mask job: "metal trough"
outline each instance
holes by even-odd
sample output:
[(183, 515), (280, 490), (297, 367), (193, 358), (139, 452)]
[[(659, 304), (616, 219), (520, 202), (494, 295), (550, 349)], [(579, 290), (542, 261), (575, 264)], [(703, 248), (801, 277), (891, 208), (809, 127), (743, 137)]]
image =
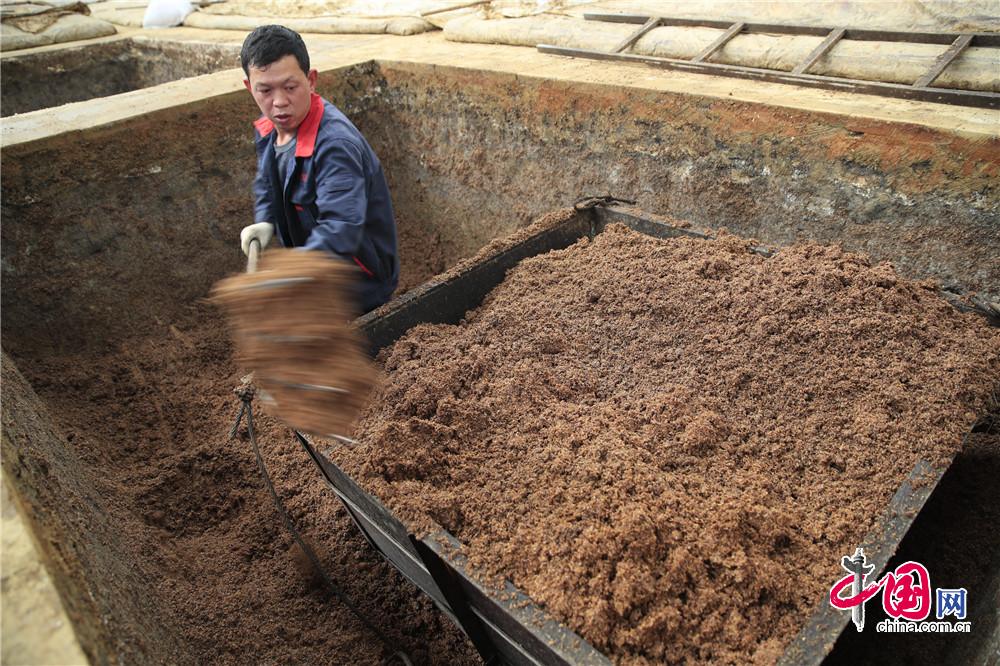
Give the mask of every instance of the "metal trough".
[[(471, 639), (486, 663), (535, 664), (610, 664), (609, 658), (547, 614), (508, 581), (504, 590), (487, 589), (467, 571), (461, 543), (444, 529), (419, 540), (375, 497), (366, 492), (322, 451), (317, 451), (314, 460), (366, 539), (405, 576), (426, 593)], [(608, 223), (621, 222), (635, 231), (659, 238), (683, 236), (701, 238), (710, 237), (628, 209), (608, 205), (579, 209), (573, 217), (534, 235), (446, 280), (431, 280), (391, 304), (358, 320), (376, 352), (401, 337), (409, 328), (420, 323), (457, 323), (467, 311), (478, 306), (489, 292), (502, 281), (508, 270), (527, 257), (567, 247), (581, 238), (601, 233)], [(919, 461), (891, 499), (876, 528), (860, 543), (879, 576), (948, 467)], [(807, 623), (791, 641), (778, 664), (819, 664), (828, 655), (851, 616), (833, 608), (825, 597), (818, 599)], [(768, 250), (754, 247), (755, 252), (768, 256)]]

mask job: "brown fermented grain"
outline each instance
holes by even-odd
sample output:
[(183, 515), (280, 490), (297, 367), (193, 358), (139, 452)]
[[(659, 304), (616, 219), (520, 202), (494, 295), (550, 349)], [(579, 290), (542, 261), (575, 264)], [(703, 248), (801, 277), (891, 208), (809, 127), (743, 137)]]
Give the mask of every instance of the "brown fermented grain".
[(522, 262), (461, 325), (422, 325), (405, 336), (381, 357), (388, 376), (356, 432), (361, 448), (331, 450), (333, 458), (414, 527), (427, 530), (441, 524), (465, 542), (470, 559), (485, 578), (505, 576), (618, 663), (708, 662), (725, 663), (773, 662), (838, 576), (839, 562), (875, 524), (886, 502), (920, 458), (946, 463), (994, 391), (1000, 368), (1000, 336), (975, 316), (958, 313), (925, 284), (902, 281), (891, 268), (832, 247), (800, 244), (767, 259), (746, 252), (747, 242), (727, 235), (717, 241), (656, 240), (614, 225), (592, 240)]

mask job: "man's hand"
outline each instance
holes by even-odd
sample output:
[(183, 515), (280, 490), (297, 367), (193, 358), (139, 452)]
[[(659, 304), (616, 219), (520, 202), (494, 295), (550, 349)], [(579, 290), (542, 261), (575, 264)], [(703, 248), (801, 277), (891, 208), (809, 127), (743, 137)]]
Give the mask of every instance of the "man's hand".
[(249, 250), (251, 241), (255, 239), (259, 241), (261, 250), (267, 246), (274, 234), (274, 225), (269, 222), (259, 222), (247, 226), (242, 229), (240, 236), (241, 248), (245, 255), (249, 256)]

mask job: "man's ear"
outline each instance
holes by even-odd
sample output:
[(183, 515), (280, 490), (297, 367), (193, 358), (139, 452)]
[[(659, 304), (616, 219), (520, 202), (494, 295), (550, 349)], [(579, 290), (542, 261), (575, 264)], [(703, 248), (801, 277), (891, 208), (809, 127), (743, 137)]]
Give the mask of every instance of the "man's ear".
[(316, 69), (312, 69), (308, 72), (307, 76), (309, 83), (311, 92), (315, 92), (316, 83), (317, 81), (318, 73)]
[(250, 83), (248, 79), (244, 79), (243, 81), (245, 86), (248, 91), (252, 92), (251, 84)]

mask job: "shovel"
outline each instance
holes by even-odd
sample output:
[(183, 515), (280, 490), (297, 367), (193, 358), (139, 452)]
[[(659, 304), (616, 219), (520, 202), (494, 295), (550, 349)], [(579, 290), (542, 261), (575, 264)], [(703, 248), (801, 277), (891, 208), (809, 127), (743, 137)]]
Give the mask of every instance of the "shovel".
[(355, 314), (355, 307), (350, 296), (357, 276), (353, 267), (319, 252), (288, 249), (272, 250), (262, 260), (260, 242), (252, 239), (249, 246), (246, 273), (225, 278), (213, 287), (212, 300), (225, 308), (233, 334), (239, 363), (254, 371), (258, 394), (266, 411), (300, 432), (352, 444), (348, 435), (376, 380), (377, 372), (367, 355), (363, 337), (350, 324)]

